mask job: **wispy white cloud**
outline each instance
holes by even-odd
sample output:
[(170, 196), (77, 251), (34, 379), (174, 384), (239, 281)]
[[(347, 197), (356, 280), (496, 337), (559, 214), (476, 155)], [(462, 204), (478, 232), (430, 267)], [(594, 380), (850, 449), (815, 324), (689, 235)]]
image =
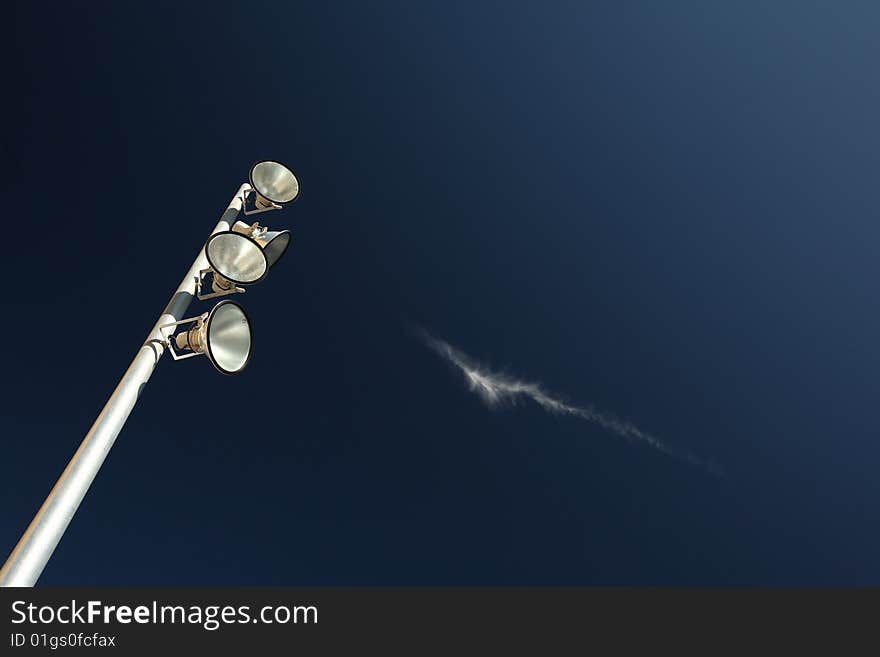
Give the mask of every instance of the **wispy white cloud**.
[(523, 381), (491, 370), (478, 364), (470, 357), (446, 342), (433, 336), (423, 329), (415, 329), (418, 335), (428, 347), (462, 372), (471, 391), (475, 392), (490, 409), (518, 403), (522, 400), (531, 400), (549, 413), (576, 417), (593, 423), (613, 434), (633, 442), (640, 442), (668, 455), (686, 462), (713, 474), (720, 475), (720, 470), (717, 466), (686, 451), (672, 448), (651, 434), (642, 430), (630, 422), (590, 406), (573, 406), (553, 396), (537, 383)]

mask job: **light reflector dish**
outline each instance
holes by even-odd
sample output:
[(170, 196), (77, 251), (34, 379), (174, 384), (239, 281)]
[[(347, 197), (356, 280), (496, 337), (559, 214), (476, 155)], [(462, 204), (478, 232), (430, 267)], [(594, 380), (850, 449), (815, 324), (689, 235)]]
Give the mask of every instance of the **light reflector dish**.
[(249, 176), (250, 184), (259, 195), (273, 203), (282, 205), (292, 202), (299, 194), (299, 183), (294, 173), (284, 165), (275, 161), (261, 161), (253, 166)]
[(204, 324), (205, 352), (212, 364), (223, 374), (237, 374), (244, 370), (250, 359), (252, 348), (252, 332), (250, 320), (240, 305), (227, 299), (219, 303), (213, 308)]
[(206, 256), (210, 265), (214, 271), (233, 283), (246, 285), (258, 282), (264, 278), (268, 271), (269, 264), (263, 250), (257, 242), (245, 235), (231, 231), (217, 232), (209, 238), (205, 247)]
[(270, 268), (284, 255), (291, 241), (291, 235), (290, 231), (286, 231), (268, 232), (263, 239), (260, 239), (268, 264)]

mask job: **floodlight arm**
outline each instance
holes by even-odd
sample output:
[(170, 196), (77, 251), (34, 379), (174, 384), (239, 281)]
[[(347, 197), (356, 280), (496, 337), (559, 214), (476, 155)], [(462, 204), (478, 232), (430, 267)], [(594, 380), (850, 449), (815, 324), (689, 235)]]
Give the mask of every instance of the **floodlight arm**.
[[(0, 586), (34, 586), (88, 490), (165, 349), (162, 327), (179, 321), (185, 314), (196, 294), (200, 271), (209, 267), (203, 247), (169, 302), (84, 439), (32, 521), (0, 571)], [(243, 208), (245, 197), (252, 187), (248, 184), (242, 184), (211, 233), (230, 230)]]
[(262, 204), (258, 200), (260, 197), (256, 191), (251, 189), (250, 193), (253, 197), (253, 207), (248, 207), (246, 195), (244, 207), (243, 208), (243, 214), (248, 216), (274, 210), (280, 210), (284, 207), (266, 198), (262, 198)]
[[(202, 322), (208, 317), (209, 313), (204, 313), (197, 317), (189, 318), (163, 325), (158, 327), (164, 343), (173, 359), (174, 360), (181, 360), (201, 355), (200, 353), (194, 352), (186, 354), (178, 354), (174, 347), (174, 329), (179, 325), (196, 323), (201, 321)], [(167, 334), (166, 329), (171, 329)]]
[(197, 299), (201, 300), (205, 300), (221, 296), (236, 294), (242, 294), (246, 292), (246, 289), (232, 284), (228, 290), (222, 290), (204, 294), (203, 290), (205, 285), (205, 275), (210, 272), (214, 272), (214, 276), (218, 276), (210, 266), (208, 268), (201, 270), (196, 278)]

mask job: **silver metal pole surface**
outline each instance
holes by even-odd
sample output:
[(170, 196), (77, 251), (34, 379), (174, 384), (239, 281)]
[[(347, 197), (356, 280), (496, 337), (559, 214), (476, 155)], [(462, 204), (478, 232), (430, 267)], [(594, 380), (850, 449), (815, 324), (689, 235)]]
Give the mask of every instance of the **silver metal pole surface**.
[[(200, 271), (209, 267), (203, 247), (160, 317), (62, 474), (0, 571), (0, 586), (34, 586), (84, 497), (135, 404), (143, 387), (149, 379), (164, 350), (164, 343), (159, 327), (182, 319), (196, 293), (196, 282)], [(243, 207), (244, 196), (251, 186), (244, 183), (211, 233), (230, 229)]]

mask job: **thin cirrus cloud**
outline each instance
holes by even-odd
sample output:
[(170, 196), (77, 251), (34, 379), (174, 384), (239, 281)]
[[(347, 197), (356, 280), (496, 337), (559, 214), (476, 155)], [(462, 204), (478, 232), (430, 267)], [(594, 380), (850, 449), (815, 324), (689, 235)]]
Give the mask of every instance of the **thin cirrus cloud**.
[(600, 411), (589, 405), (581, 407), (571, 405), (552, 395), (537, 383), (523, 381), (491, 370), (478, 364), (470, 357), (443, 340), (436, 338), (423, 329), (417, 327), (414, 332), (433, 351), (462, 372), (470, 390), (478, 395), (488, 408), (493, 409), (514, 405), (521, 400), (530, 400), (550, 414), (570, 416), (590, 422), (619, 437), (649, 446), (667, 455), (697, 467), (711, 474), (722, 475), (718, 466), (687, 451), (672, 448), (651, 434), (639, 428), (632, 423), (605, 412)]

